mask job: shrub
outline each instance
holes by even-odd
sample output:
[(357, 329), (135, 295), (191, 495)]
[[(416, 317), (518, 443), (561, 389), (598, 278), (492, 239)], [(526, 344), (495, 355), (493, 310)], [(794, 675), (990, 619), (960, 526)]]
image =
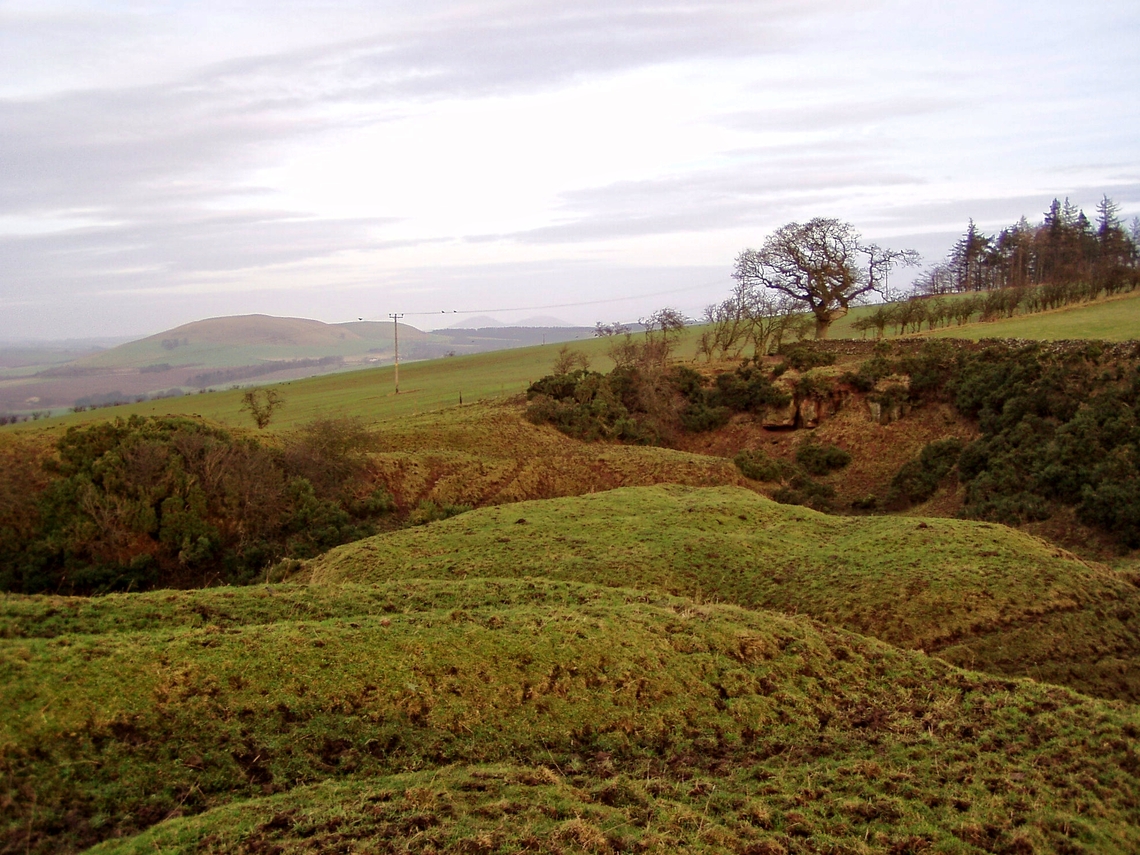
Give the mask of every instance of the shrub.
[(917, 457), (903, 464), (892, 480), (886, 499), (887, 507), (896, 510), (925, 501), (933, 495), (941, 482), (957, 463), (964, 445), (957, 437), (933, 442), (924, 447)]
[(835, 489), (829, 485), (820, 483), (801, 473), (794, 476), (787, 486), (782, 487), (773, 494), (772, 498), (779, 503), (807, 506), (820, 511), (830, 510), (830, 500), (835, 497)]
[(856, 372), (847, 371), (840, 375), (839, 382), (845, 383), (862, 392), (870, 392), (881, 379), (895, 373), (895, 366), (882, 355), (876, 355), (871, 359), (861, 364)]
[(36, 515), (17, 548), (0, 549), (0, 581), (5, 589), (27, 593), (49, 590), (75, 594), (161, 586), (182, 587), (224, 582), (241, 583), (260, 577), (264, 568), (286, 556), (309, 557), (334, 545), (374, 533), (373, 518), (394, 509), (389, 495), (374, 487), (362, 501), (355, 498), (363, 483), (362, 435), (358, 423), (325, 420), (295, 433), (282, 452), (189, 419), (135, 417), (70, 430), (56, 442), (56, 455), (44, 463), (50, 482), (35, 497)]
[(796, 394), (802, 398), (814, 396), (826, 396), (833, 390), (833, 382), (832, 377), (815, 372), (807, 372), (800, 377), (796, 385)]
[(787, 364), (799, 371), (805, 371), (812, 368), (834, 364), (836, 360), (835, 355), (801, 342), (793, 345), (781, 347), (779, 353)]
[(781, 461), (773, 460), (762, 449), (743, 449), (734, 458), (734, 463), (744, 476), (753, 480), (765, 482), (773, 482), (780, 481), (784, 474), (784, 465)]
[(428, 500), (422, 500), (409, 517), (409, 523), (417, 526), (446, 519), (471, 510), (472, 506), (464, 504), (451, 504), (445, 503), (441, 504)]
[(809, 439), (798, 446), (796, 453), (796, 460), (809, 474), (819, 476), (825, 475), (833, 471), (843, 468), (849, 464), (851, 460), (850, 453), (835, 445), (821, 445)]
[(692, 433), (699, 433), (717, 429), (724, 426), (730, 418), (731, 412), (727, 407), (710, 407), (704, 402), (688, 404), (681, 414), (681, 424), (685, 431)]
[(707, 395), (707, 402), (714, 407), (724, 407), (734, 412), (746, 412), (761, 413), (769, 407), (787, 406), (792, 397), (785, 391), (774, 385), (762, 370), (756, 367), (742, 366), (732, 372), (725, 372), (716, 377), (714, 387)]

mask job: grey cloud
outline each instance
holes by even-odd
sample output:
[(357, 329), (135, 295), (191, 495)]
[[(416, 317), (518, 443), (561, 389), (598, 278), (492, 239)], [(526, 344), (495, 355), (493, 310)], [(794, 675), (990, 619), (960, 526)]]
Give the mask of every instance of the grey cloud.
[[(401, 29), (344, 42), (221, 63), (178, 81), (108, 90), (95, 89), (26, 100), (0, 99), (0, 215), (29, 216), (82, 212), (113, 225), (48, 236), (4, 238), (6, 290), (65, 277), (112, 275), (119, 269), (128, 280), (158, 274), (220, 271), (323, 255), (363, 242), (351, 224), (322, 222), (293, 214), (244, 214), (234, 225), (201, 213), (220, 199), (256, 196), (262, 189), (247, 184), (249, 170), (272, 159), (273, 148), (351, 122), (373, 122), (397, 114), (403, 101), (533, 90), (576, 78), (660, 62), (755, 53), (787, 42), (786, 26), (828, 6), (779, 0), (743, 5), (725, 0), (618, 4), (593, 0), (581, 3), (519, 3), (490, 14), (472, 8), (459, 12), (443, 9)], [(332, 116), (331, 104), (351, 107)]]
[(371, 232), (385, 220), (301, 220), (279, 212), (245, 212), (229, 214), (167, 217), (148, 223), (133, 223), (127, 226), (93, 227), (51, 234), (0, 237), (0, 277), (11, 284), (6, 294), (67, 292), (81, 283), (89, 290), (132, 289), (161, 291), (215, 273), (253, 267), (283, 264), (326, 256), (345, 250), (375, 247), (377, 243)]

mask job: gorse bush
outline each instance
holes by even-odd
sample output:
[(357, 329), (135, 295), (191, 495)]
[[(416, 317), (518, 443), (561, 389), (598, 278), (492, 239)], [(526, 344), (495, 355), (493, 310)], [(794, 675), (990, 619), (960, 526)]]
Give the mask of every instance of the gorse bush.
[(787, 405), (792, 397), (774, 384), (760, 367), (744, 365), (731, 372), (720, 373), (710, 384), (700, 373), (683, 366), (666, 372), (651, 365), (636, 366), (620, 366), (607, 375), (583, 370), (561, 375), (549, 375), (532, 384), (527, 391), (527, 418), (535, 424), (548, 423), (570, 436), (587, 441), (611, 440), (629, 443), (668, 445), (678, 432), (705, 432), (723, 426), (734, 413), (762, 413), (769, 407)]
[(801, 469), (794, 469), (788, 482), (771, 495), (774, 500), (783, 504), (800, 505), (806, 506), (819, 511), (826, 511), (830, 509), (832, 500), (836, 494), (833, 486), (816, 481)]
[(472, 506), (464, 504), (451, 504), (445, 503), (441, 504), (428, 500), (422, 500), (409, 516), (408, 522), (413, 525), (424, 525), (429, 523), (443, 520), (471, 510)]
[(796, 462), (811, 475), (821, 476), (845, 467), (851, 462), (851, 454), (845, 450), (833, 444), (819, 444), (809, 439), (798, 446), (796, 453)]
[(359, 424), (337, 420), (314, 423), (288, 438), (282, 451), (189, 419), (133, 417), (71, 430), (56, 443), (56, 454), (44, 463), (50, 480), (34, 500), (35, 516), (19, 540), (6, 539), (0, 559), (0, 587), (7, 591), (85, 593), (127, 589), (247, 582), (282, 557), (311, 557), (335, 545), (374, 533), (374, 519), (395, 509), (390, 495), (364, 482), (366, 434)]
[(734, 463), (738, 469), (745, 477), (762, 482), (778, 482), (784, 477), (786, 470), (786, 464), (770, 457), (761, 449), (743, 449), (734, 456)]
[(957, 463), (963, 447), (962, 441), (956, 438), (934, 441), (924, 447), (918, 456), (904, 464), (893, 478), (886, 499), (886, 506), (891, 509), (901, 509), (927, 500), (933, 495), (942, 481)]
[(818, 367), (835, 364), (836, 356), (832, 353), (802, 343), (798, 343), (780, 348), (779, 353), (787, 364), (798, 371), (805, 371)]
[(1140, 546), (1140, 436), (1136, 412), (1140, 397), (1140, 361), (1134, 353), (1105, 362), (1102, 348), (1094, 343), (1077, 348), (1047, 349), (1039, 345), (989, 349), (966, 360), (948, 386), (957, 409), (977, 418), (983, 435), (961, 453), (958, 472), (966, 487), (966, 514), (1012, 523), (1047, 518), (1057, 504), (1074, 506), (1081, 521), (1109, 532), (1128, 548)]

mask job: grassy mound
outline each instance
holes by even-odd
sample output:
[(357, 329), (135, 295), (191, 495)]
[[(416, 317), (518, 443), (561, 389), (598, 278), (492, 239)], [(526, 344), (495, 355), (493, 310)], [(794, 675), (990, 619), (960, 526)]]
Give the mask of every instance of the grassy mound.
[(617, 589), (552, 581), (471, 580), (397, 582), (327, 591), (284, 586), (116, 596), (97, 601), (12, 597), (3, 599), (5, 640), (0, 641), (3, 850), (58, 853), (145, 831), (143, 838), (105, 842), (102, 851), (516, 851), (550, 839), (563, 850), (693, 849), (788, 852), (869, 848), (958, 851), (1133, 851), (1140, 843), (1140, 768), (1130, 742), (1140, 733), (1137, 714), (1048, 686), (994, 679), (810, 621)]
[[(800, 613), (902, 646), (952, 654), (956, 661), (1001, 673), (1049, 677), (1101, 696), (1137, 699), (1140, 688), (1130, 676), (1120, 680), (1119, 665), (1140, 663), (1140, 642), (1128, 611), (1140, 604), (1135, 587), (1107, 568), (1086, 564), (1034, 537), (999, 525), (956, 520), (901, 518), (841, 518), (774, 503), (741, 488), (690, 488), (670, 486), (620, 489), (606, 493), (484, 509), (429, 527), (383, 535), (336, 549), (310, 563), (311, 579), (316, 585), (414, 578), (509, 577), (533, 576), (658, 590), (703, 600)], [(1052, 636), (1062, 615), (1068, 615), (1065, 638)], [(1053, 660), (1036, 657), (1047, 644)]]

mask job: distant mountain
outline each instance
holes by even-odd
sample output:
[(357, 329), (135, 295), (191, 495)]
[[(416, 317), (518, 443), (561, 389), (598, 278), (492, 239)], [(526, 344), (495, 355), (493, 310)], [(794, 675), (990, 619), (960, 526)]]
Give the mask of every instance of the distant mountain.
[(511, 325), (520, 327), (553, 328), (564, 327), (566, 328), (579, 326), (567, 322), (554, 316), (531, 316)]
[(509, 325), (493, 317), (485, 315), (480, 315), (474, 317), (464, 318), (449, 325), (446, 329), (482, 329), (508, 326)]

